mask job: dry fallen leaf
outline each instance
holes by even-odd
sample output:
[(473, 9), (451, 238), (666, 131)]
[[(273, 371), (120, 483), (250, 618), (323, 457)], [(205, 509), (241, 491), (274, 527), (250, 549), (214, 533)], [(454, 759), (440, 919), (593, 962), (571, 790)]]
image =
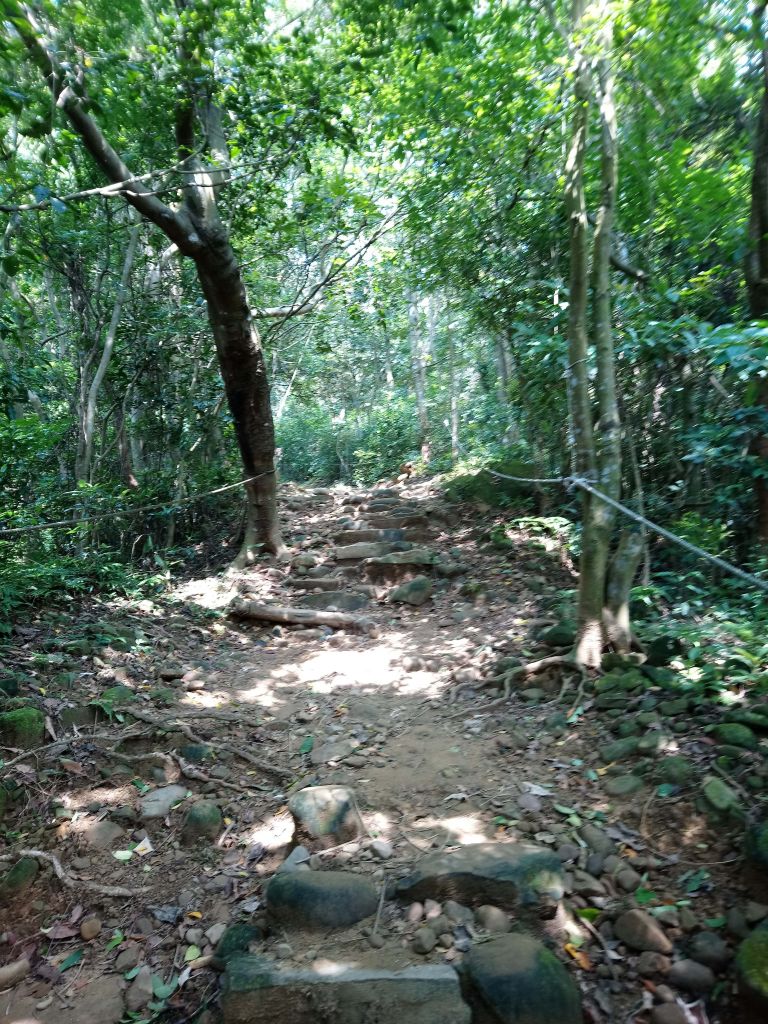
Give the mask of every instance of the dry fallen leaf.
[(564, 949), (576, 962), (582, 970), (589, 971), (593, 969), (589, 957), (585, 951), (579, 949), (571, 943), (566, 943)]

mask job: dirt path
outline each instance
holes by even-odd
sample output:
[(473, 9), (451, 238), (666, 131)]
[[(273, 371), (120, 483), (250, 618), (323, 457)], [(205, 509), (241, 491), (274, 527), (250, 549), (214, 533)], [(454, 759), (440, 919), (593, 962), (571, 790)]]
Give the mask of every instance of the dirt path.
[[(673, 958), (656, 951), (656, 962), (617, 935), (610, 923), (631, 906), (654, 907), (680, 960), (699, 932), (726, 937), (713, 973), (727, 979), (709, 1021), (728, 1020), (728, 966), (741, 912), (760, 920), (760, 886), (741, 872), (739, 834), (712, 825), (694, 805), (690, 779), (659, 792), (657, 775), (637, 779), (627, 766), (637, 749), (602, 753), (617, 737), (620, 702), (596, 715), (592, 695), (568, 691), (559, 703), (559, 676), (519, 680), (508, 703), (481, 683), (514, 658), (553, 653), (536, 638), (559, 614), (563, 592), (574, 588), (573, 576), (555, 539), (512, 533), (500, 544), (490, 514), (445, 504), (427, 483), (366, 492), (287, 489), (293, 560), (259, 565), (240, 574), (186, 581), (168, 600), (88, 609), (73, 618), (32, 622), (9, 652), (8, 668), (25, 675), (35, 703), (48, 717), (50, 746), (36, 754), (18, 754), (6, 773), (14, 797), (5, 818), (7, 847), (55, 852), (73, 885), (67, 889), (52, 875), (50, 865), (4, 901), (0, 958), (30, 962), (25, 979), (0, 995), (0, 1020), (116, 1024), (130, 1010), (143, 1020), (216, 1020), (219, 975), (214, 953), (226, 925), (250, 921), (267, 933), (258, 948), (278, 964), (296, 968), (328, 960), (396, 971), (419, 962), (459, 964), (468, 947), (454, 934), (426, 954), (413, 950), (414, 931), (425, 924), (393, 899), (383, 899), (375, 920), (325, 933), (269, 927), (263, 916), (264, 887), (294, 845), (294, 819), (286, 804), (292, 793), (309, 786), (348, 786), (353, 792), (360, 833), (342, 844), (329, 836), (311, 843), (313, 869), (348, 869), (371, 879), (379, 890), (407, 874), (427, 854), (481, 843), (526, 840), (555, 851), (563, 867), (569, 907), (537, 931), (573, 972), (591, 1021), (649, 1020), (655, 995), (704, 1009), (686, 979), (664, 991)], [(238, 594), (271, 604), (337, 607), (375, 620), (377, 635), (286, 627), (219, 616)], [(695, 759), (707, 741), (666, 727), (649, 706), (647, 726), (664, 738), (666, 755)], [(182, 824), (191, 804), (203, 801), (217, 805), (223, 815), (201, 842)], [(174, 785), (182, 787), (165, 814), (149, 819), (143, 800)], [(398, 585), (418, 600), (430, 592), (419, 606), (392, 600)], [(131, 896), (111, 897), (94, 890), (97, 885), (124, 886)]]

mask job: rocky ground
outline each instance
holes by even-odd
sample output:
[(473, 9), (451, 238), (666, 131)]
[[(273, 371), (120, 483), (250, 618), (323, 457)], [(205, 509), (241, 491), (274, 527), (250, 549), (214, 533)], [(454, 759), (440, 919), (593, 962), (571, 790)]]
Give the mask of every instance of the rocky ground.
[[(531, 676), (524, 665), (569, 647), (573, 626), (562, 618), (563, 592), (573, 589), (573, 572), (554, 534), (499, 530), (489, 509), (450, 504), (427, 482), (358, 493), (343, 489), (283, 489), (292, 557), (261, 562), (241, 573), (187, 580), (160, 601), (91, 603), (40, 615), (21, 625), (2, 654), (0, 740), (3, 764), (0, 899), (0, 1022), (114, 1024), (120, 1021), (408, 1024), (575, 1024), (580, 1021), (667, 1024), (762, 1022), (768, 1013), (768, 831), (757, 826), (768, 774), (768, 708), (737, 686), (715, 693), (675, 660), (677, 647), (659, 637), (644, 658), (611, 660), (597, 680), (571, 678), (558, 666)], [(347, 623), (276, 624), (252, 617), (265, 605), (349, 616)]]

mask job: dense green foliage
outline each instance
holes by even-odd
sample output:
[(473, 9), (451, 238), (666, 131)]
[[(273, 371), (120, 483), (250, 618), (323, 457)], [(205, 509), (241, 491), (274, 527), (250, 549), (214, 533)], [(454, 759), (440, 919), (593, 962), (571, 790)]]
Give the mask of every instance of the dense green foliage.
[[(180, 187), (172, 129), (174, 102), (190, 66), (221, 112), (232, 174), (221, 196), (270, 364), (282, 476), (294, 480), (371, 482), (393, 476), (406, 459), (431, 472), (454, 472), (513, 457), (545, 476), (570, 472), (566, 390), (567, 234), (563, 203), (563, 151), (569, 107), (566, 4), (375, 3), (353, 0), (307, 5), (155, 0), (143, 5), (83, 1), (43, 7), (43, 19), (73, 78), (82, 63), (90, 112), (131, 167), (172, 203)], [(109, 583), (130, 587), (134, 569), (151, 576), (208, 535), (211, 515), (237, 532), (238, 500), (232, 493), (170, 510), (183, 499), (237, 479), (241, 472), (203, 304), (192, 268), (175, 258), (161, 232), (143, 223), (107, 371), (97, 390), (92, 459), (82, 462), (83, 424), (134, 223), (119, 198), (90, 193), (105, 183), (49, 96), (12, 25), (17, 5), (7, 0), (1, 55), (7, 71), (0, 94), (3, 224), (0, 267), (0, 528), (118, 513), (92, 523), (0, 538), (0, 616), (27, 599)], [(768, 430), (768, 409), (760, 397), (768, 360), (768, 325), (751, 322), (743, 276), (753, 140), (760, 95), (759, 53), (745, 4), (625, 0), (608, 5), (615, 22), (620, 169), (613, 300), (624, 452), (624, 499), (705, 549), (760, 570), (753, 487), (768, 471), (753, 442)], [(692, 574), (702, 568), (665, 547), (653, 553), (657, 569)], [(686, 600), (672, 578), (654, 572), (655, 599)], [(576, 520), (575, 498), (553, 491), (544, 504)], [(266, 308), (298, 305), (299, 315), (261, 317)], [(190, 49), (182, 67), (177, 49), (182, 36)]]

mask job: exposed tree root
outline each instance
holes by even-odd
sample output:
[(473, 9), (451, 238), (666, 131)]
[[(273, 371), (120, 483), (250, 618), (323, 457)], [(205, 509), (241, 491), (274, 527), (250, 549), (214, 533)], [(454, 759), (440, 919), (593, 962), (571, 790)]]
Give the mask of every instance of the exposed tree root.
[(586, 669), (575, 661), (573, 653), (562, 655), (552, 655), (524, 665), (516, 666), (495, 676), (490, 676), (478, 683), (463, 683), (454, 689), (450, 698), (451, 703), (456, 701), (461, 691), (466, 688), (475, 688), (479, 685), (485, 687), (501, 687), (503, 691), (502, 696), (483, 707), (484, 711), (501, 706), (508, 701), (514, 681), (532, 676), (556, 666), (562, 666), (570, 671), (564, 675), (562, 686), (556, 699), (561, 702), (569, 687), (571, 674), (575, 673), (580, 679), (577, 695), (576, 704), (580, 700), (587, 675)]
[(325, 625), (335, 628), (347, 628), (373, 635), (378, 634), (378, 626), (370, 619), (341, 612), (323, 611), (305, 608), (284, 607), (262, 604), (254, 600), (238, 597), (233, 599), (229, 607), (229, 614), (236, 617), (253, 619), (284, 624), (296, 624), (308, 626)]
[[(130, 706), (121, 710), (144, 722), (164, 730), (177, 729), (191, 741), (205, 746), (208, 742), (193, 732), (190, 726), (174, 717), (160, 718)], [(258, 768), (265, 773), (284, 779), (293, 777), (294, 772), (273, 763), (267, 762), (255, 757), (244, 749), (220, 742), (217, 738), (216, 743), (217, 749), (226, 751)]]
[(57, 877), (65, 887), (74, 890), (78, 888), (84, 888), (105, 896), (133, 898), (140, 893), (148, 891), (148, 887), (142, 887), (131, 889), (125, 887), (104, 885), (86, 880), (76, 880), (68, 875), (55, 855), (43, 851), (32, 849), (22, 849), (10, 854), (0, 855), (0, 860), (5, 862), (25, 857), (43, 860), (51, 864)]

